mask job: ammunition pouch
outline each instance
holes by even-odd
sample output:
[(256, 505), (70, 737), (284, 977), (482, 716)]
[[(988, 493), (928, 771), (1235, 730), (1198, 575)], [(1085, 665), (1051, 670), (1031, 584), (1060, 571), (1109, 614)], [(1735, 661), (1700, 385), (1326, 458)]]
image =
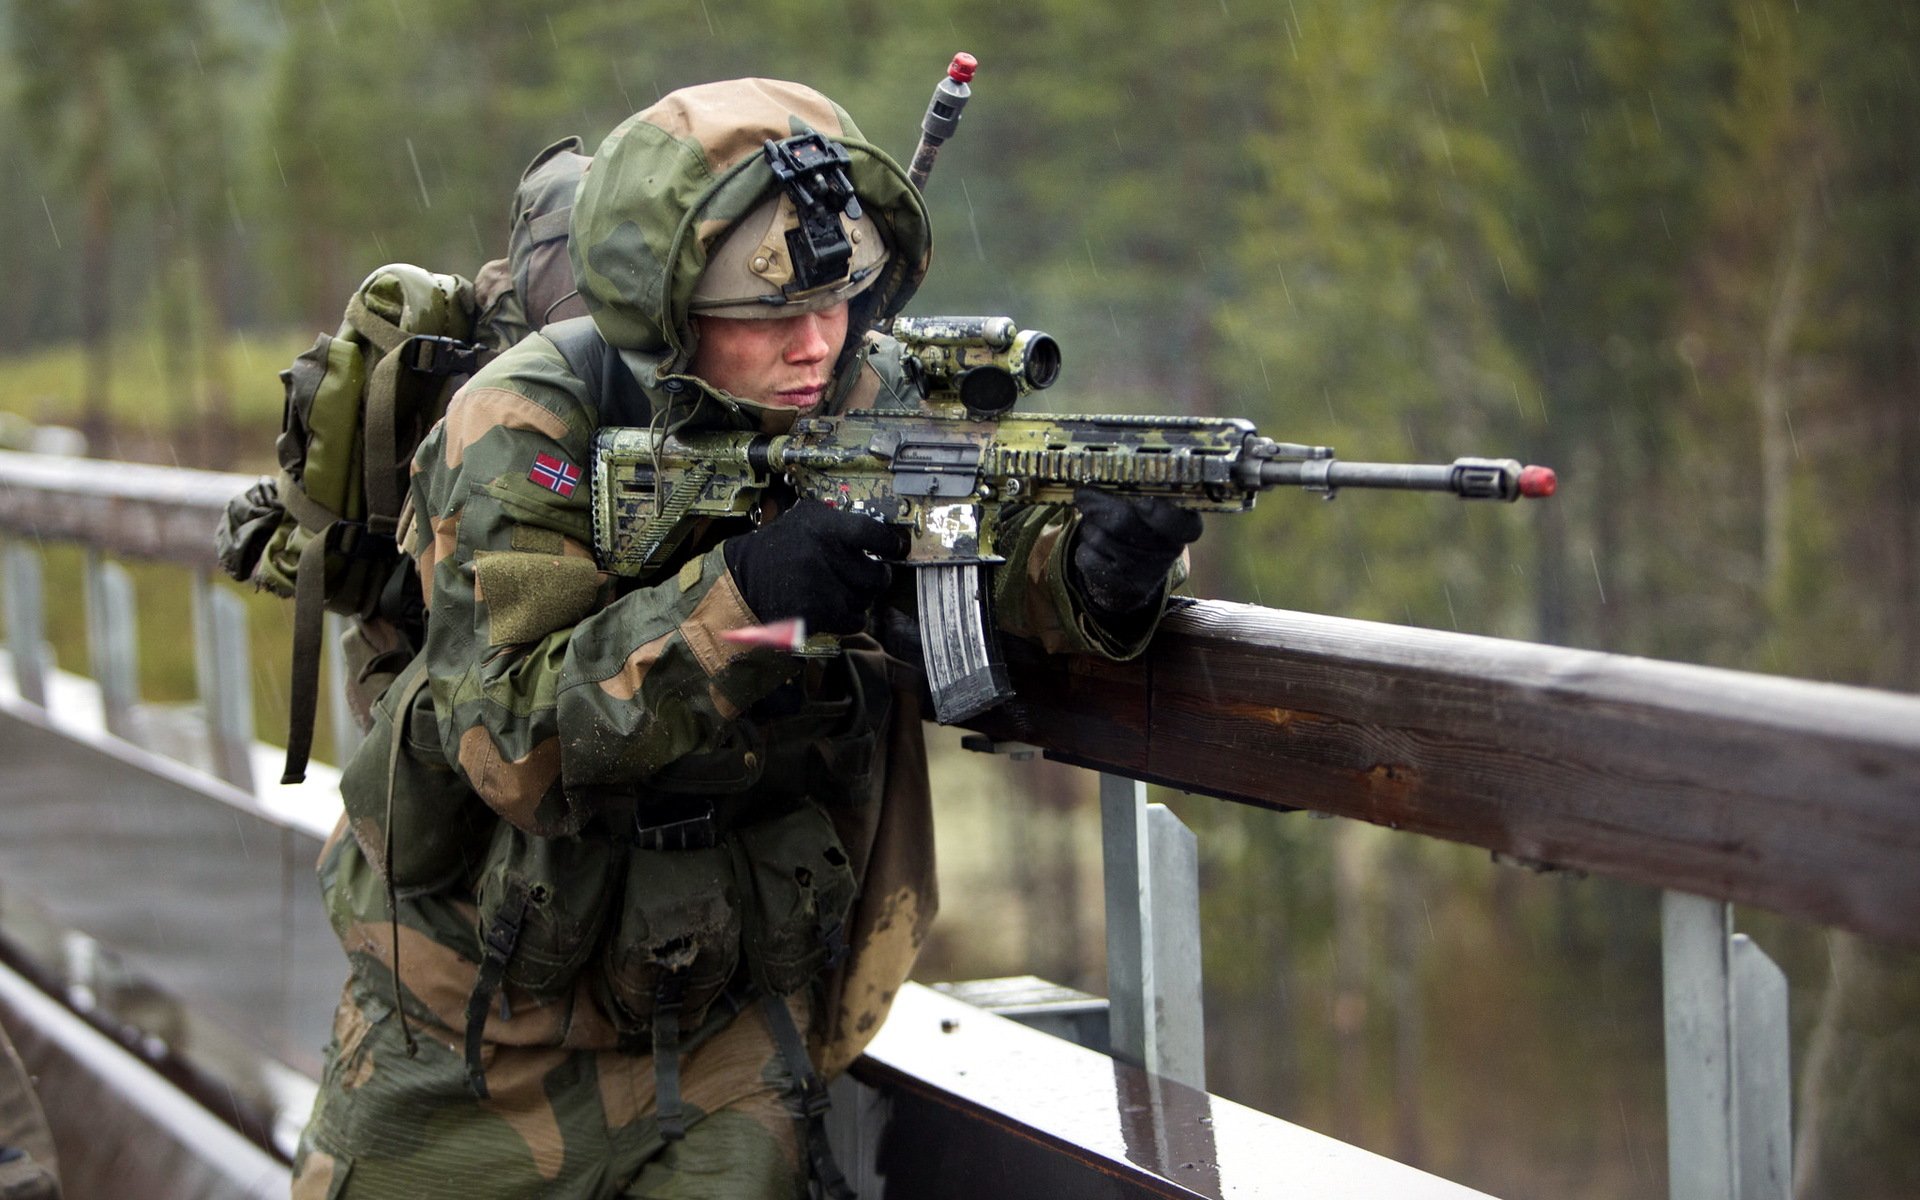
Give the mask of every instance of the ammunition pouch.
[(664, 987), (672, 991), (678, 1006), (678, 1019), (687, 1027), (696, 1027), (733, 977), (739, 959), (741, 935), (741, 902), (731, 855), (725, 848), (635, 850), (628, 854), (615, 929), (601, 956), (605, 1007), (625, 1035), (643, 1036), (650, 1028)]
[[(497, 951), (502, 959), (501, 978), (508, 985), (542, 997), (556, 996), (570, 987), (599, 942), (610, 908), (608, 901), (617, 867), (617, 846), (609, 839), (597, 836), (543, 837), (529, 834), (503, 820), (499, 820), (476, 891), (479, 928), (491, 954)], [(498, 938), (495, 932), (512, 927), (511, 940)]]
[(483, 960), (468, 1004), (467, 1055), (470, 1081), (477, 1095), (486, 1095), (480, 1052), (485, 1021), (495, 996), (506, 985), (546, 998), (564, 992), (592, 960), (591, 989), (627, 1045), (654, 1053), (663, 1133), (678, 1126), (677, 1057), (685, 1035), (702, 1027), (716, 1003), (751, 991), (784, 996), (799, 990), (842, 960), (858, 881), (826, 804), (870, 793), (878, 731), (889, 697), (876, 653), (829, 660), (808, 699), (795, 698), (788, 711), (732, 723), (716, 747), (684, 757), (626, 796), (603, 797), (604, 813), (632, 812), (630, 831), (612, 832), (603, 825), (578, 837), (536, 838), (500, 820), (476, 885)]
[(783, 996), (803, 988), (814, 976), (845, 958), (846, 924), (858, 888), (848, 857), (829, 817), (818, 805), (807, 803), (785, 815), (737, 832), (730, 848), (745, 904), (742, 945), (751, 981), (760, 991)]

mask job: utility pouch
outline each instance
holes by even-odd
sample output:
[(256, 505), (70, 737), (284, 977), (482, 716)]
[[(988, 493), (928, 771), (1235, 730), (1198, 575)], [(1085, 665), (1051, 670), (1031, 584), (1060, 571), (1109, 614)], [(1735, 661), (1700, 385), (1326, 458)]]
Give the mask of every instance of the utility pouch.
[(471, 875), (485, 852), (493, 816), (448, 763), (441, 747), (431, 691), (427, 688), (424, 656), (414, 658), (372, 706), (369, 734), (342, 771), (341, 788), (349, 828), (370, 863), (391, 881), (399, 899), (431, 894)]
[[(254, 568), (252, 582), (285, 598), (294, 598), (307, 544), (324, 533), (330, 518), (358, 521), (364, 518), (361, 409), (369, 371), (365, 354), (353, 339), (323, 334), (281, 374), (285, 395), (282, 430), (275, 443), (281, 474), (278, 491), (283, 505), (289, 493), (296, 497), (290, 509), (299, 509), (280, 524)], [(330, 551), (331, 561), (315, 566), (326, 571), (322, 601), (328, 609), (348, 615), (371, 614), (373, 596), (384, 581), (390, 547), (379, 547), (380, 564), (355, 556), (360, 546), (347, 547), (343, 536), (339, 551)]]
[(863, 645), (851, 638), (839, 661), (845, 664), (847, 680), (846, 714), (835, 727), (834, 735), (811, 740), (806, 770), (808, 794), (835, 803), (862, 803), (872, 794), (880, 742), (879, 731), (886, 725), (893, 702), (886, 675), (886, 655), (875, 646)]
[(732, 977), (738, 963), (742, 928), (741, 899), (729, 850), (717, 847), (704, 849), (630, 851), (617, 925), (605, 948), (601, 976), (607, 989), (606, 1007), (623, 1033), (636, 1037), (648, 1032), (664, 985), (678, 993), (680, 1029), (695, 1028)]
[(805, 986), (816, 974), (838, 964), (846, 952), (846, 922), (858, 888), (845, 850), (826, 813), (810, 800), (784, 815), (736, 831), (733, 843), (736, 871), (745, 902), (742, 944), (754, 983), (769, 994), (787, 995)]
[(569, 987), (598, 943), (607, 910), (606, 898), (616, 865), (615, 843), (603, 837), (542, 837), (528, 834), (505, 820), (498, 821), (476, 892), (479, 930), (490, 957), (500, 958), (504, 983), (537, 995), (554, 996)]

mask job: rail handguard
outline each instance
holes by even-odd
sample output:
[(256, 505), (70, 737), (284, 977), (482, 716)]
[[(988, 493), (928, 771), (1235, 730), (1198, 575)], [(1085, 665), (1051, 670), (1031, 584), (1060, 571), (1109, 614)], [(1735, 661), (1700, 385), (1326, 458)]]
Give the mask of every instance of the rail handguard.
[[(1165, 500), (1199, 512), (1244, 512), (1266, 488), (1297, 487), (1330, 496), (1343, 487), (1447, 491), (1464, 499), (1514, 500), (1554, 494), (1554, 473), (1510, 459), (1463, 458), (1441, 465), (1342, 462), (1326, 447), (1275, 442), (1244, 419), (1182, 416), (1042, 415), (1010, 412), (1012, 396), (1053, 382), (1060, 358), (1052, 339), (999, 318), (926, 318), (899, 323), (924, 396), (892, 407), (800, 419), (788, 433), (686, 432), (669, 435), (639, 427), (606, 427), (596, 435), (592, 482), (595, 552), (603, 569), (632, 577), (660, 571), (704, 519), (750, 516), (767, 486), (784, 478), (798, 493), (905, 528), (911, 535), (906, 565), (916, 571), (921, 635), (937, 721), (961, 721), (1011, 696), (983, 601), (983, 568), (997, 563), (996, 533), (1006, 507), (1031, 503), (1069, 502), (1082, 486)], [(997, 376), (992, 405), (970, 396), (967, 380)]]

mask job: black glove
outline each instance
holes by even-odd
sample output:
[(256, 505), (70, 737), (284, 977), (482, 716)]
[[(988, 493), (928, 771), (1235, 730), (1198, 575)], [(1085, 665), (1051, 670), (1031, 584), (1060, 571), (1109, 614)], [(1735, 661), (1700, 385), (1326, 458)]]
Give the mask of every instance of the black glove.
[(1071, 557), (1071, 571), (1084, 597), (1104, 615), (1122, 617), (1139, 613), (1161, 596), (1168, 572), (1186, 545), (1198, 539), (1204, 529), (1201, 515), (1158, 498), (1132, 498), (1088, 488), (1076, 490), (1074, 502), (1082, 515)]
[(890, 584), (891, 570), (880, 558), (897, 558), (903, 552), (899, 533), (867, 516), (830, 507), (815, 499), (804, 499), (762, 528), (724, 543), (724, 559), (749, 607), (763, 623), (798, 617), (805, 621), (810, 632), (849, 634), (863, 630), (869, 610)]
[(285, 511), (278, 498), (277, 482), (270, 478), (262, 478), (242, 493), (232, 498), (215, 533), (215, 545), (220, 567), (237, 582), (250, 582), (262, 554), (281, 522)]

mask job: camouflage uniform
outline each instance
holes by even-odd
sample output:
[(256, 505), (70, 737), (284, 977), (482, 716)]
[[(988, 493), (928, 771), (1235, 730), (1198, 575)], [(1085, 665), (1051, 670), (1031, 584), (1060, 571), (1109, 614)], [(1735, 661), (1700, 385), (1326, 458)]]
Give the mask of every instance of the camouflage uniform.
[[(342, 781), (350, 818), (325, 848), (320, 869), (331, 915), (352, 963), (317, 1104), (296, 1165), (295, 1196), (794, 1196), (805, 1190), (802, 1140), (788, 1106), (794, 1083), (759, 996), (782, 995), (820, 1073), (843, 1071), (877, 1030), (922, 941), (936, 905), (919, 683), (867, 637), (826, 663), (723, 641), (720, 631), (757, 624), (728, 571), (719, 543), (749, 526), (722, 522), (700, 532), (658, 576), (634, 582), (599, 574), (590, 551), (589, 487), (529, 477), (539, 461), (584, 468), (599, 425), (650, 420), (751, 429), (758, 414), (684, 373), (694, 348), (687, 306), (708, 250), (775, 187), (760, 146), (810, 126), (849, 147), (853, 184), (893, 251), (880, 281), (854, 301), (854, 330), (899, 310), (925, 273), (930, 243), (918, 193), (835, 104), (798, 85), (743, 80), (678, 92), (617, 128), (600, 150), (574, 207), (572, 255), (592, 318), (638, 384), (648, 411), (605, 415), (548, 337), (531, 336), (472, 379), (418, 453), (402, 532), (418, 564), (430, 611), (421, 689), (392, 688), (377, 708), (395, 738), (372, 737)], [(1073, 511), (1035, 506), (1014, 520), (995, 590), (999, 625), (1056, 650), (1126, 656), (1141, 650), (1145, 634), (1111, 635), (1090, 618), (1065, 580)], [(679, 1008), (678, 1067), (689, 1126), (683, 1141), (663, 1139), (655, 1098), (659, 987), (665, 970), (693, 978)], [(865, 406), (901, 381), (895, 344), (852, 337), (825, 402), (829, 411)], [(691, 796), (714, 807), (719, 848), (665, 849), (636, 845), (633, 829)], [(504, 904), (522, 922), (496, 997), (484, 985), (487, 939)], [(474, 1004), (485, 1004), (477, 1046), (487, 1097), (471, 1090), (462, 1048)], [(545, 881), (532, 900), (506, 903), (515, 862)], [(846, 943), (836, 964), (823, 943)], [(814, 870), (788, 869), (804, 852)]]

